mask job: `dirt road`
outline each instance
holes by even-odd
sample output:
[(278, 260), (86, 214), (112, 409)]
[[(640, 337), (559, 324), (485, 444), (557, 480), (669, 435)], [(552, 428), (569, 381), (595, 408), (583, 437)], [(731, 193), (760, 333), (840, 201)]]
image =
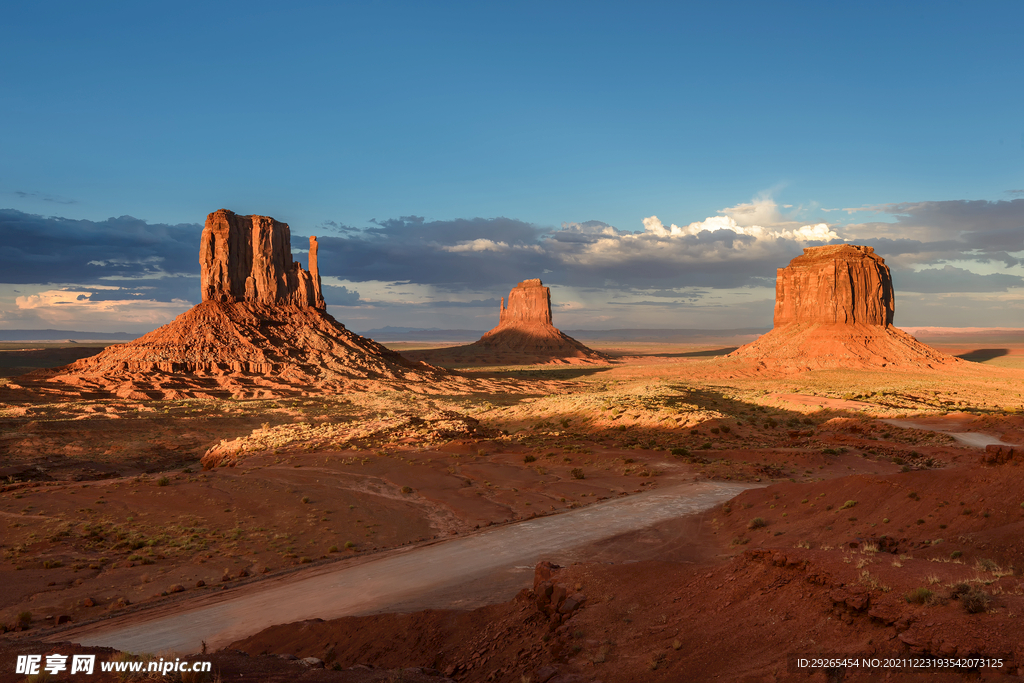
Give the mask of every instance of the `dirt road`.
[(1013, 446), (1017, 444), (1007, 443), (994, 436), (978, 432), (958, 432), (945, 429), (923, 421), (905, 420), (885, 419), (880, 421), (900, 428), (917, 429), (940, 432), (948, 435), (956, 440), (969, 446), (983, 449), (989, 445), (1004, 445)]
[(330, 619), (343, 616), (434, 607), (462, 607), (508, 599), (532, 580), (532, 567), (538, 560), (571, 557), (571, 549), (663, 521), (706, 510), (752, 486), (745, 484), (697, 482), (608, 501), (557, 515), (530, 520), (423, 547), (399, 550), (356, 564), (329, 565), (55, 634), (52, 639), (112, 647), (136, 653), (183, 654), (199, 652), (203, 642), (212, 650), (276, 624), (314, 618)]

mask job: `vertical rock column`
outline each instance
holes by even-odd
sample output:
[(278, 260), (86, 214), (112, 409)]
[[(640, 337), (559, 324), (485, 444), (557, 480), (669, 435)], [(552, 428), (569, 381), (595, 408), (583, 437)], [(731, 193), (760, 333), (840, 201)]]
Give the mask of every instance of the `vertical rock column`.
[(311, 237), (310, 263), (312, 273), (304, 271), (298, 263), (293, 261), (290, 246), (290, 229), (288, 225), (266, 216), (241, 216), (223, 209), (208, 215), (202, 235), (200, 255), (202, 300), (228, 302), (250, 302), (268, 305), (290, 304), (324, 308), (319, 272), (316, 262), (316, 239)]

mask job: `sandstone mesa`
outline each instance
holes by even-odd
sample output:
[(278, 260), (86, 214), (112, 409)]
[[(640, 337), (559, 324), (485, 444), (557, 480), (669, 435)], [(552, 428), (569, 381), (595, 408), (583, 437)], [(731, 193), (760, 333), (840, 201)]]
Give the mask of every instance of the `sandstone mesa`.
[(755, 359), (762, 368), (789, 371), (825, 368), (854, 367), (868, 368), (900, 366), (930, 369), (960, 362), (929, 347), (893, 325), (895, 298), (889, 268), (872, 247), (844, 244), (807, 248), (786, 267), (777, 270), (774, 327), (770, 332), (733, 352), (732, 357)]

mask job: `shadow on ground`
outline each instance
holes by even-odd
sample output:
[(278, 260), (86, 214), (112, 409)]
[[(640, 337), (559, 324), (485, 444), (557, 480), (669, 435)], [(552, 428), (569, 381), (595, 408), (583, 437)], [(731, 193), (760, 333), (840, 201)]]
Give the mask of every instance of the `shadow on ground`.
[(976, 349), (963, 354), (958, 355), (957, 357), (972, 362), (982, 363), (997, 358), (1009, 355), (1009, 349), (1003, 348), (993, 348), (991, 349)]

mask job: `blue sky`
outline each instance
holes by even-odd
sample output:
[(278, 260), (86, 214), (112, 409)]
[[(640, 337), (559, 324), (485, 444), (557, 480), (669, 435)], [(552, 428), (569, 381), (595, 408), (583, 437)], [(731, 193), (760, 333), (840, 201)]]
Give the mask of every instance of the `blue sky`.
[[(735, 327), (770, 324), (773, 270), (818, 240), (794, 239), (794, 229), (825, 224), (829, 239), (914, 241), (879, 252), (891, 263), (897, 287), (897, 325), (1023, 325), (1024, 191), (1024, 45), (1019, 36), (1024, 10), (1018, 3), (847, 3), (644, 3), (299, 3), (101, 3), (56, 3), (7, 6), (0, 50), (0, 208), (7, 209), (5, 261), (34, 265), (29, 274), (12, 265), (0, 271), (0, 328), (150, 329), (196, 301), (198, 267), (187, 260), (195, 225), (219, 207), (286, 220), (297, 235), (328, 235), (335, 254), (326, 296), (333, 314), (357, 330), (389, 324), (486, 329), (495, 324), (492, 302), (522, 278), (540, 276), (553, 286), (557, 323), (565, 327)], [(90, 272), (74, 267), (76, 253), (52, 239), (63, 234), (97, 247), (122, 245), (122, 260), (151, 264), (131, 274), (92, 254)], [(756, 249), (728, 243), (728, 224), (706, 233), (661, 235), (649, 218), (670, 227), (731, 218)], [(713, 262), (714, 275), (683, 277), (672, 268), (699, 270)]]

